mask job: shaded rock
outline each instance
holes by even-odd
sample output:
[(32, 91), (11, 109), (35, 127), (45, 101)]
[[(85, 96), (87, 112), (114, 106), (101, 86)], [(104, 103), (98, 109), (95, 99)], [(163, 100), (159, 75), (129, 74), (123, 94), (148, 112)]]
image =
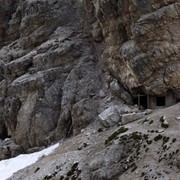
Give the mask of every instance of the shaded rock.
[(3, 159), (11, 158), (16, 156), (24, 152), (24, 150), (21, 146), (14, 143), (13, 140), (12, 140), (8, 138), (7, 138), (3, 141), (2, 142), (2, 143), (0, 147), (0, 157), (1, 161)]
[[(121, 167), (119, 166), (118, 161), (121, 161), (119, 160), (123, 159), (124, 155), (123, 151), (123, 147), (119, 145), (112, 145), (109, 150), (106, 149), (102, 151), (101, 152), (96, 154), (95, 158), (92, 159), (89, 164), (90, 170), (91, 170), (92, 178), (97, 179), (97, 178), (104, 179), (110, 179), (117, 175), (118, 174), (120, 174), (124, 172), (123, 166), (121, 164)], [(111, 168), (115, 169), (113, 170), (115, 171), (111, 172)], [(116, 169), (115, 167), (116, 165)], [(119, 172), (118, 170), (119, 168)]]
[(102, 30), (100, 25), (98, 21), (96, 21), (93, 25), (92, 35), (93, 39), (97, 42), (102, 42), (103, 38)]
[(35, 147), (28, 149), (26, 152), (27, 154), (32, 153), (43, 150), (45, 147)]
[(129, 113), (131, 114), (126, 114), (122, 115), (122, 119), (121, 120), (122, 124), (126, 124), (132, 122), (141, 118), (144, 116), (144, 113)]
[(98, 102), (94, 100), (86, 99), (84, 99), (74, 105), (72, 111), (72, 119), (73, 133), (76, 135), (82, 131), (80, 130), (84, 128), (92, 122), (94, 121), (98, 114)]

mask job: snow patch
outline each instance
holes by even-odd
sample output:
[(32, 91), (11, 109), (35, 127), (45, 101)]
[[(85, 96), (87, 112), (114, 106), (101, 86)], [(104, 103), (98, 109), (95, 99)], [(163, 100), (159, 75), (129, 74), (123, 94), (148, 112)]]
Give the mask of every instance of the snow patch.
[(14, 173), (24, 168), (33, 164), (40, 158), (44, 156), (46, 156), (52, 153), (59, 145), (59, 143), (56, 144), (45, 149), (41, 151), (29, 154), (22, 154), (14, 158), (9, 159), (0, 161), (0, 178), (1, 180), (5, 180), (11, 177), (13, 174)]

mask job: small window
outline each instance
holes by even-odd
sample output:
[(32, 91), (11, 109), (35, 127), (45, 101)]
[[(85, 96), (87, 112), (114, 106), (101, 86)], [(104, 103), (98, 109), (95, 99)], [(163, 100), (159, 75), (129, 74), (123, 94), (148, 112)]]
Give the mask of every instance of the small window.
[(156, 106), (165, 106), (165, 97), (163, 96), (159, 96), (161, 97), (156, 97)]

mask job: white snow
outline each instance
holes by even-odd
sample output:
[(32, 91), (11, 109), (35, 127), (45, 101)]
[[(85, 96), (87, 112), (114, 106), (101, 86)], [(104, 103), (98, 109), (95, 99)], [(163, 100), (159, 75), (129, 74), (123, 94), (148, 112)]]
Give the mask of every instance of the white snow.
[(14, 173), (30, 165), (34, 164), (37, 160), (43, 156), (46, 156), (52, 153), (59, 145), (59, 143), (56, 144), (41, 151), (29, 154), (22, 154), (14, 158), (9, 159), (0, 161), (0, 178), (1, 180), (5, 180), (12, 176), (13, 174)]

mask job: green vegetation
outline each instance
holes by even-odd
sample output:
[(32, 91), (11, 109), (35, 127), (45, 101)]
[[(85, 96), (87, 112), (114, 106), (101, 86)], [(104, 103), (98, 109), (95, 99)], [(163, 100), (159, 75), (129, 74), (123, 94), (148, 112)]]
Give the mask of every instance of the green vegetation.
[(164, 152), (167, 148), (167, 145), (164, 145), (163, 148)]
[(134, 162), (133, 168), (132, 166), (131, 172), (134, 172), (137, 168), (137, 166)]
[(163, 128), (168, 128), (169, 126), (169, 124), (165, 123), (165, 120), (163, 115), (160, 119), (162, 129)]
[(163, 145), (168, 142), (170, 138), (165, 136), (163, 138)]
[(142, 172), (141, 175), (142, 178), (145, 174), (145, 172)]
[(141, 134), (137, 132), (133, 132), (131, 136), (134, 140), (141, 140), (142, 139), (142, 135)]
[(158, 135), (154, 138), (154, 141), (157, 141), (162, 139), (164, 137), (160, 134)]
[(47, 175), (42, 179), (45, 180), (49, 180), (53, 178), (53, 176), (51, 175)]
[(145, 140), (149, 139), (148, 138), (148, 134), (145, 134), (143, 135)]
[(39, 168), (38, 166), (34, 172), (35, 173), (41, 169)]
[(64, 176), (61, 176), (59, 180), (64, 180)]
[(152, 144), (152, 140), (148, 140), (145, 142), (149, 145)]
[(153, 124), (154, 121), (152, 119), (149, 123), (149, 124)]
[(149, 119), (146, 119), (142, 121), (142, 125), (143, 124), (149, 121)]
[(168, 128), (169, 126), (169, 124), (166, 124), (162, 123), (161, 126), (163, 128)]
[(162, 123), (163, 123), (165, 119), (164, 120), (164, 116), (161, 116), (160, 121)]
[(70, 177), (71, 180), (75, 180), (79, 179), (79, 180), (81, 179), (77, 177), (79, 176), (81, 172), (82, 171), (78, 169), (78, 163), (75, 163), (68, 172), (67, 175), (68, 180)]
[(117, 139), (119, 134), (126, 133), (124, 132), (128, 131), (128, 128), (126, 128), (123, 126), (120, 128), (110, 136), (108, 138), (105, 142), (106, 145), (110, 144), (113, 140)]
[(75, 163), (71, 168), (71, 169), (67, 174), (67, 176), (72, 176), (76, 170), (78, 165), (78, 163)]

